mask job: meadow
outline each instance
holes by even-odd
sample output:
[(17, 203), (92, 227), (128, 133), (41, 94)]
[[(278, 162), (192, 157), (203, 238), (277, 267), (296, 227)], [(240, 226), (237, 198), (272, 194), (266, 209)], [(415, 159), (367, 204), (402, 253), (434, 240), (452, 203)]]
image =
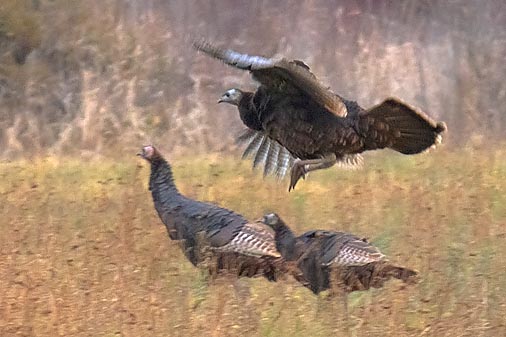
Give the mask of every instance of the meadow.
[[(149, 165), (134, 155), (117, 160), (106, 158), (83, 161), (76, 158), (43, 158), (33, 161), (0, 162), (0, 336), (305, 336), (505, 336), (506, 329), (506, 150), (499, 146), (494, 149), (469, 148), (452, 151), (443, 149), (412, 157), (388, 153), (367, 155), (364, 169), (349, 171), (335, 168), (315, 173), (299, 184), (294, 192), (287, 193), (288, 180), (279, 182), (251, 170), (250, 162), (240, 161), (237, 156), (208, 155), (191, 158), (179, 156), (172, 159), (176, 182), (183, 193), (200, 200), (210, 201), (237, 211), (254, 220), (271, 211), (277, 211), (298, 233), (313, 228), (344, 230), (368, 238), (396, 263), (419, 270), (421, 278), (418, 284), (407, 286), (398, 281), (390, 281), (384, 288), (350, 294), (348, 298), (348, 314), (344, 312), (341, 298), (332, 298), (326, 293), (316, 296), (290, 278), (273, 284), (263, 279), (245, 279), (235, 282), (225, 278), (212, 281), (185, 260), (177, 243), (169, 240), (165, 229), (155, 213), (147, 184), (149, 175)], [(237, 289), (247, 294), (237, 297)]]

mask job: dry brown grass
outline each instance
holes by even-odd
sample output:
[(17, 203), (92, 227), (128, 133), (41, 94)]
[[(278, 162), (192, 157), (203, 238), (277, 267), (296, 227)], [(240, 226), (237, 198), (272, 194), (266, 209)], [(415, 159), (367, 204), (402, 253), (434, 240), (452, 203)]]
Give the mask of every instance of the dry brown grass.
[(349, 335), (356, 336), (501, 336), (506, 335), (506, 269), (506, 167), (504, 150), (488, 151), (468, 150), (452, 153), (441, 151), (409, 158), (393, 154), (369, 156), (365, 170), (355, 172), (333, 169), (314, 174), (288, 195), (286, 181), (279, 183), (250, 171), (249, 164), (232, 157), (209, 156), (204, 158), (174, 160), (177, 183), (186, 194), (199, 199), (213, 201), (256, 219), (267, 211), (276, 210), (298, 231), (319, 227), (347, 230), (368, 237), (396, 262), (419, 270), (422, 277), (420, 284), (406, 287), (394, 280), (382, 289), (351, 294), (349, 298), (349, 316), (346, 321), (340, 300), (314, 296), (291, 279), (276, 284), (261, 279), (241, 280), (235, 289), (231, 280), (207, 281), (205, 275), (185, 260), (175, 242), (170, 241), (154, 210), (147, 187), (148, 167), (133, 156), (121, 162), (101, 161), (84, 163), (76, 159), (58, 160), (51, 158), (34, 162), (0, 163), (0, 187), (2, 219), (0, 226), (0, 336), (238, 336), (327, 336), (335, 329), (345, 332), (345, 324), (349, 324)]

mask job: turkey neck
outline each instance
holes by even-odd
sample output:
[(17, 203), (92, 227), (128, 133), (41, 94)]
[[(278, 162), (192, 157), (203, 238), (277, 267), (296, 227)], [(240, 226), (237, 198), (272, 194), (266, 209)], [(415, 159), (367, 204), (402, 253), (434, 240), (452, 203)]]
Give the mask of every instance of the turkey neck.
[(250, 92), (243, 92), (241, 100), (239, 102), (238, 107), (241, 119), (244, 124), (249, 128), (258, 131), (262, 131), (262, 126), (259, 120), (257, 112), (253, 101), (254, 93)]
[(162, 194), (166, 193), (179, 195), (179, 193), (176, 186), (175, 186), (171, 167), (165, 159), (161, 158), (154, 158), (151, 162), (151, 172), (150, 177), (149, 188), (152, 192), (155, 201), (161, 201), (156, 198)]
[(290, 261), (297, 259), (297, 252), (295, 251), (296, 245), (296, 238), (293, 232), (283, 223), (284, 224), (279, 224), (274, 228), (275, 234), (276, 247), (281, 254), (285, 260)]

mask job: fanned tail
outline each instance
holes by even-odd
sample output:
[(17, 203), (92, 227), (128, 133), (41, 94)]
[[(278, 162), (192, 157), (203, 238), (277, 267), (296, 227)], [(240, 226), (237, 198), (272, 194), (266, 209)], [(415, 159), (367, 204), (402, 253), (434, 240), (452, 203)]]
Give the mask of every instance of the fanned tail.
[(277, 258), (269, 256), (263, 257), (259, 259), (254, 257), (241, 255), (234, 252), (220, 253), (213, 261), (207, 261), (199, 267), (205, 267), (209, 270), (211, 275), (220, 274), (231, 274), (240, 277), (264, 277), (270, 281), (277, 281), (285, 276), (289, 270), (283, 258)]
[(381, 271), (380, 275), (383, 274), (382, 276), (387, 277), (392, 277), (400, 280), (406, 283), (416, 283), (418, 280), (418, 274), (417, 272), (413, 270), (408, 268), (391, 265), (386, 265)]
[(424, 151), (442, 142), (442, 133), (447, 130), (445, 122), (435, 122), (424, 113), (413, 108), (397, 99), (389, 98), (380, 104), (372, 108), (364, 114), (360, 116), (359, 127), (361, 132), (365, 138), (365, 148), (369, 150), (383, 148), (387, 147), (404, 154), (416, 154)]
[(371, 288), (381, 288), (389, 279), (396, 278), (408, 284), (415, 284), (418, 280), (418, 273), (412, 269), (392, 265), (386, 262), (381, 262), (379, 263), (371, 263), (366, 265), (360, 266), (349, 267), (343, 270), (341, 276), (341, 280), (349, 291), (363, 290), (367, 290)]

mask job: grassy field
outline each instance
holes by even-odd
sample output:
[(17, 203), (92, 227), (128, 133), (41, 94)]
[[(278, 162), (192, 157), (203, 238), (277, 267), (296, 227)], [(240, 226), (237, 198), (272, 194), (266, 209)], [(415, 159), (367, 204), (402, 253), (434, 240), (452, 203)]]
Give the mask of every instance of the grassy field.
[(215, 202), (257, 220), (266, 211), (277, 211), (299, 232), (315, 227), (344, 230), (367, 237), (395, 262), (418, 270), (422, 276), (419, 284), (408, 286), (392, 280), (383, 289), (350, 294), (348, 316), (344, 312), (341, 298), (317, 297), (291, 279), (272, 284), (262, 279), (242, 280), (238, 284), (225, 279), (209, 282), (205, 275), (184, 259), (177, 243), (170, 241), (154, 210), (147, 186), (149, 166), (133, 155), (118, 162), (109, 159), (83, 162), (76, 159), (41, 159), (34, 163), (20, 162), (0, 163), (0, 336), (304, 336), (348, 335), (362, 336), (506, 336), (506, 150), (484, 152), (470, 149), (452, 153), (442, 149), (432, 153), (413, 157), (403, 157), (392, 153), (368, 156), (365, 168), (359, 171), (331, 169), (313, 174), (289, 194), (287, 181), (263, 180), (260, 173), (250, 171), (249, 164), (234, 157), (207, 156), (194, 159), (182, 158), (173, 161), (176, 181), (182, 191), (193, 198)]

